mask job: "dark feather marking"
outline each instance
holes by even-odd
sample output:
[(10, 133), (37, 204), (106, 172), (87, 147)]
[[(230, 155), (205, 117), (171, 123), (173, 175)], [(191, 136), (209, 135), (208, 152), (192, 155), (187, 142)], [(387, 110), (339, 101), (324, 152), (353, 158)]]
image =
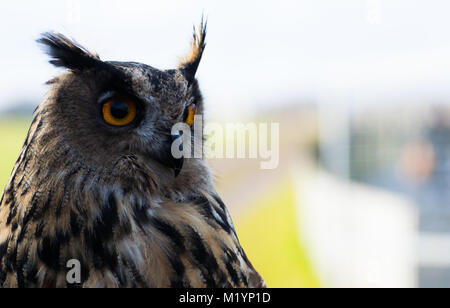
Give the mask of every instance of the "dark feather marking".
[(69, 243), (71, 239), (72, 235), (66, 231), (62, 230), (57, 230), (55, 234), (57, 242), (61, 245), (63, 245)]
[(84, 174), (79, 186), (80, 187), (80, 191), (83, 191), (85, 186), (86, 186), (86, 183), (90, 177), (91, 174), (93, 170), (92, 169), (88, 169), (85, 174)]
[(70, 212), (70, 225), (72, 233), (72, 234), (74, 237), (78, 237), (80, 235), (82, 226), (80, 222), (79, 216), (72, 210)]
[(245, 252), (240, 245), (238, 248), (241, 255), (248, 266), (252, 268), (252, 266)]
[[(30, 129), (39, 119), (39, 122), (34, 131), (35, 132), (39, 132), (43, 124), (42, 118), (39, 113), (38, 115), (34, 115), (32, 121), (30, 125)], [(39, 106), (37, 106), (34, 111), (33, 114), (36, 114), (37, 108), (38, 110)], [(28, 134), (27, 138), (27, 140), (29, 136)], [(30, 133), (30, 132), (31, 131), (27, 132)]]
[(3, 260), (5, 255), (6, 255), (9, 242), (7, 241), (1, 244), (0, 245), (0, 288), (1, 288), (6, 278), (6, 271)]
[(125, 236), (129, 235), (132, 231), (132, 226), (130, 220), (127, 218), (123, 219), (125, 220), (121, 220), (119, 226), (118, 231), (118, 235), (117, 235), (119, 239), (124, 237)]
[(17, 168), (16, 174), (18, 170), (19, 171), (24, 171), (23, 175), (22, 175), (21, 179), (17, 185), (17, 187), (19, 187), (21, 186), (25, 176), (26, 176), (26, 167), (27, 167), (29, 162), (32, 157), (28, 155), (28, 150), (29, 152), (30, 146), (26, 147), (24, 151), (21, 159)]
[(32, 284), (32, 285), (36, 285), (38, 281), (37, 276), (38, 272), (37, 265), (28, 263), (24, 265), (24, 274), (28, 282)]
[(48, 193), (46, 197), (47, 197), (44, 203), (40, 206), (41, 203), (37, 202), (35, 203), (33, 207), (34, 208), (34, 212), (29, 218), (33, 220), (31, 221), (39, 222), (46, 211), (50, 209), (51, 204), (53, 200), (53, 195), (54, 193), (52, 188), (51, 188)]
[(222, 259), (232, 280), (235, 285), (235, 286), (239, 286), (240, 279), (245, 285), (245, 280), (242, 279), (243, 275), (242, 271), (239, 271), (240, 276), (234, 267), (233, 266), (233, 265), (238, 263), (238, 258), (236, 254), (229, 248), (224, 246), (223, 250), (225, 254), (225, 255)]
[(128, 282), (127, 276), (124, 271), (121, 263), (121, 265), (114, 269), (113, 272), (114, 275), (118, 281), (119, 285), (119, 287), (123, 287), (127, 285), (127, 280)]
[(217, 261), (207, 245), (196, 231), (192, 227), (188, 227), (188, 234), (192, 248), (192, 254), (196, 261), (197, 261), (197, 265), (200, 269), (206, 281), (207, 287), (214, 288), (218, 286), (214, 278), (214, 274), (220, 272)]
[[(219, 210), (216, 208), (215, 208), (222, 221), (220, 224), (225, 231), (229, 234), (231, 233), (233, 229), (228, 222), (227, 211), (225, 206), (220, 199), (214, 199), (217, 200), (215, 201), (220, 200), (220, 202), (218, 201), (221, 208), (221, 210)], [(213, 206), (212, 203), (211, 206)]]
[(213, 196), (215, 200), (219, 205), (221, 209), (221, 211), (217, 211), (217, 212), (228, 228), (224, 229), (228, 232), (226, 233), (230, 233), (232, 228), (229, 224), (228, 221), (227, 210), (225, 205), (221, 199), (216, 195), (213, 195)]
[[(61, 213), (62, 211), (63, 205), (63, 201), (60, 201), (56, 207), (55, 212), (55, 214), (56, 218), (60, 218)], [(64, 200), (64, 197), (63, 198)]]
[(63, 151), (56, 151), (55, 155), (56, 153), (55, 157), (59, 157), (57, 158), (61, 157), (65, 158), (69, 153), (72, 150), (68, 147), (65, 147)]
[[(13, 170), (13, 173), (15, 169), (17, 172), (17, 170), (20, 165), (21, 164), (19, 164), (23, 156), (24, 151), (25, 151), (23, 147), (22, 149), (19, 153), (19, 155), (15, 162)], [(14, 177), (16, 173), (15, 171), (14, 175)], [(14, 181), (11, 182), (14, 183)]]
[[(75, 197), (73, 200), (75, 207), (77, 210), (82, 219), (87, 219), (88, 215), (85, 206), (84, 208), (80, 202), (79, 203), (79, 198)], [(80, 183), (78, 187), (78, 192), (81, 194), (86, 186), (86, 182), (90, 179), (90, 176), (93, 171), (93, 169), (88, 169), (82, 176), (81, 182)]]
[(145, 233), (147, 232), (144, 226), (148, 224), (150, 222), (150, 218), (147, 211), (149, 207), (146, 203), (137, 202), (133, 207), (133, 215), (135, 220), (138, 225), (139, 228)]
[(37, 114), (36, 116), (36, 112), (39, 107), (38, 105), (34, 110), (33, 112), (33, 116), (34, 115), (31, 123), (30, 126), (31, 127), (35, 124), (38, 119), (40, 119), (40, 118)]
[[(31, 129), (34, 122), (35, 122), (36, 116), (33, 120), (33, 122), (28, 131), (23, 148), (24, 149), (23, 151), (16, 162), (18, 165), (16, 173), (20, 170), (21, 170), (25, 171), (18, 185), (18, 187), (20, 187), (23, 180), (26, 175), (26, 169), (32, 157), (31, 155), (28, 155), (28, 152), (31, 148), (35, 139), (36, 134), (41, 128), (43, 123), (41, 118), (39, 118), (39, 122), (37, 126), (33, 132), (33, 135), (31, 136), (31, 140), (28, 141), (29, 138), (32, 131)], [(24, 195), (24, 193), (21, 194)]]
[[(14, 218), (16, 217), (17, 213), (17, 208), (14, 206), (12, 208), (12, 210), (10, 207), (10, 211), (7, 218), (6, 225), (7, 226), (9, 226)], [(10, 204), (13, 205), (15, 204), (13, 203)]]
[(104, 265), (102, 259), (103, 261), (104, 252), (105, 248), (103, 243), (100, 238), (95, 237), (95, 234), (91, 234), (88, 230), (89, 229), (85, 229), (84, 236), (86, 242), (92, 251), (94, 260), (93, 260), (95, 268), (99, 269), (103, 268)]
[(6, 277), (6, 271), (4, 268), (3, 263), (3, 259), (7, 252), (8, 244), (9, 244), (8, 241), (4, 242), (5, 243), (0, 244), (0, 288), (1, 288), (3, 284)]
[(94, 254), (94, 267), (101, 269), (106, 266), (113, 268), (117, 266), (118, 258), (116, 251), (112, 251), (106, 247), (106, 242), (111, 239), (112, 240), (114, 227), (119, 219), (117, 209), (117, 202), (114, 194), (110, 192), (107, 202), (103, 206), (100, 216), (95, 219), (92, 233), (86, 229), (84, 233), (85, 239), (88, 244), (91, 248)]
[(216, 195), (213, 195), (214, 198), (224, 212), (226, 212), (226, 207), (222, 200)]
[(122, 183), (122, 187), (123, 195), (125, 196), (129, 195), (133, 190), (133, 186), (131, 181), (124, 181), (123, 185)]
[(6, 270), (10, 273), (14, 272), (15, 270), (15, 263), (17, 256), (17, 246), (10, 242), (10, 244), (9, 244), (5, 258), (5, 262)]
[[(25, 179), (26, 174), (27, 173), (23, 172), (21, 177), (19, 181), (16, 186), (17, 188), (21, 188), (23, 184), (23, 182)], [(21, 196), (23, 196), (26, 192), (24, 194), (22, 190)], [(23, 165), (22, 163), (19, 167), (23, 166)]]
[(226, 255), (229, 259), (230, 261), (234, 263), (239, 261), (238, 257), (234, 251), (228, 247), (224, 247), (222, 248)]
[[(79, 164), (78, 164), (74, 166), (70, 172), (66, 175), (65, 179), (66, 181), (71, 180), (73, 176), (77, 174), (79, 171), (83, 169), (83, 168), (84, 167)], [(66, 164), (64, 168), (62, 169), (66, 169), (67, 168), (73, 163), (72, 160), (69, 159)]]
[(12, 210), (15, 206), (15, 199), (14, 194), (15, 196), (15, 190), (11, 188), (10, 191), (6, 192), (7, 196), (8, 194), (6, 201), (5, 200), (5, 205), (9, 205), (10, 210)]
[[(65, 177), (64, 181), (63, 196), (64, 196), (62, 201), (60, 202), (56, 208), (56, 217), (60, 217), (62, 210), (63, 206), (66, 204), (68, 197), (69, 193), (72, 189), (72, 177), (78, 173), (82, 168), (82, 166), (78, 165), (76, 165)], [(63, 169), (67, 169), (72, 163), (73, 162), (69, 159)], [(67, 188), (70, 186), (70, 189)]]
[(199, 196), (191, 200), (195, 205), (197, 205), (199, 211), (198, 212), (204, 217), (205, 217), (208, 224), (215, 229), (219, 228), (218, 227), (218, 223), (215, 218), (209, 204), (209, 200), (208, 200), (203, 196)]
[(5, 255), (7, 251), (8, 243), (8, 241), (6, 241), (1, 244), (0, 245), (0, 260), (2, 260), (2, 259)]
[(238, 286), (239, 284), (239, 278), (237, 273), (233, 266), (227, 258), (223, 258), (223, 261), (230, 276), (235, 286)]
[[(40, 117), (35, 116), (33, 119), (32, 123), (30, 126), (30, 130), (29, 130), (26, 138), (25, 141), (24, 147), (32, 147), (36, 139), (35, 137), (42, 127), (43, 123), (42, 118)], [(31, 127), (33, 127), (33, 126), (38, 118), (39, 118), (39, 122), (33, 132), (33, 134), (31, 137)]]
[(86, 208), (82, 207), (81, 204), (77, 198), (75, 197), (73, 201), (74, 207), (74, 209), (76, 209), (82, 221), (88, 219), (88, 214)]
[(57, 279), (57, 273), (55, 270), (49, 269), (51, 270), (46, 270), (42, 284), (39, 286), (42, 288), (55, 288)]
[[(228, 233), (232, 232), (231, 231), (231, 228), (228, 223), (225, 215), (219, 211), (216, 211), (219, 216), (221, 220), (218, 219), (214, 216), (213, 211), (213, 206), (209, 200), (206, 197), (202, 196), (198, 196), (192, 201), (201, 208), (203, 213), (205, 217), (213, 220), (224, 230)], [(215, 226), (213, 225), (213, 227), (217, 227)]]
[[(33, 117), (33, 119), (29, 129), (28, 130), (24, 143), (22, 147), (22, 148), (26, 148), (29, 144), (29, 140), (31, 135), (32, 130), (31, 129), (36, 121), (36, 117)], [(17, 164), (17, 161), (16, 162)]]
[(171, 255), (173, 256), (168, 256), (168, 259), (176, 275), (175, 277), (171, 277), (171, 287), (174, 288), (183, 288), (187, 287), (187, 284), (184, 279), (185, 272), (185, 268), (181, 260), (178, 255), (175, 256)]
[(83, 283), (89, 279), (90, 275), (90, 268), (83, 260), (83, 258), (80, 258), (81, 266), (81, 282)]
[(35, 231), (35, 237), (38, 239), (42, 237), (40, 236), (42, 236), (45, 225), (45, 221), (39, 221), (41, 222), (37, 223)]
[(152, 218), (150, 221), (151, 225), (154, 227), (166, 236), (173, 242), (177, 254), (184, 252), (185, 248), (184, 239), (180, 232), (173, 226), (166, 222), (156, 218)]
[(190, 287), (186, 287), (185, 283), (181, 280), (178, 278), (174, 278), (176, 279), (171, 279), (170, 286), (170, 288), (177, 289), (188, 288)]
[(116, 225), (119, 219), (117, 208), (117, 201), (115, 195), (111, 192), (108, 197), (107, 203), (103, 205), (100, 216), (94, 222), (94, 232), (98, 238), (105, 240), (109, 240), (113, 235), (114, 226)]
[(50, 268), (55, 270), (59, 270), (60, 266), (59, 257), (60, 259), (60, 243), (56, 240), (58, 239), (47, 236), (42, 239), (42, 240), (38, 248), (38, 256), (43, 262), (45, 264)]
[(240, 278), (244, 284), (245, 287), (248, 287), (249, 285), (248, 278), (246, 277), (242, 271), (240, 273)]
[(33, 217), (38, 207), (39, 201), (40, 199), (38, 191), (34, 192), (32, 197), (31, 200), (31, 204), (29, 208), (27, 210), (25, 215), (21, 222), (21, 227), (17, 240), (17, 245), (22, 242), (28, 230), (28, 223)]
[[(57, 132), (53, 131), (49, 131), (51, 132), (44, 132), (40, 137), (38, 142), (40, 147), (43, 148), (51, 141), (55, 139), (58, 135)], [(49, 153), (49, 152), (44, 153), (47, 154), (54, 154), (53, 152)]]
[(133, 282), (132, 285), (133, 288), (138, 286), (139, 287), (144, 288), (148, 288), (148, 286), (147, 284), (140, 273), (136, 267), (136, 266), (132, 261), (124, 260), (123, 261), (124, 265), (128, 268), (132, 277)]
[(96, 255), (96, 257), (94, 260), (94, 266), (98, 269), (102, 269), (106, 267), (112, 270), (116, 269), (118, 265), (118, 255), (117, 251), (113, 248), (109, 248), (104, 245), (103, 246), (103, 250), (102, 248), (101, 254)]
[(22, 246), (21, 253), (17, 255), (16, 264), (16, 276), (17, 278), (18, 288), (24, 288), (25, 286), (25, 264), (27, 263), (28, 259), (28, 252), (29, 246), (27, 245), (23, 247)]
[[(7, 188), (4, 193), (7, 197), (6, 202), (5, 200), (6, 204), (9, 204), (13, 199), (14, 201), (15, 191), (15, 182), (18, 172), (17, 174), (17, 170), (13, 171), (10, 181), (9, 182)], [(17, 165), (17, 162), (16, 163)]]
[(7, 197), (5, 201), (5, 204), (8, 204), (10, 208), (10, 211), (15, 205), (15, 190), (13, 186), (13, 184), (11, 184), (7, 191), (4, 193), (8, 196)]
[[(27, 194), (30, 190), (31, 189), (31, 185), (27, 182), (28, 183), (25, 183), (23, 187), (24, 187), (21, 193), (21, 196), (23, 196)], [(19, 187), (22, 185), (18, 185)], [(24, 179), (23, 177), (22, 179)]]

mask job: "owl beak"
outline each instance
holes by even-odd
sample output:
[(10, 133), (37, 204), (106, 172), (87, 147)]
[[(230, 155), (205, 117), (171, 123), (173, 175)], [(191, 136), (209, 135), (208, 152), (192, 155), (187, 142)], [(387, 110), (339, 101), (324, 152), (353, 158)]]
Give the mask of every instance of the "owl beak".
[[(180, 159), (174, 158), (172, 155), (172, 168), (174, 169), (175, 177), (178, 177), (183, 167), (184, 161), (184, 157), (178, 158)], [(177, 140), (183, 137), (179, 134), (174, 134), (176, 135), (172, 135), (172, 143), (179, 141)], [(180, 150), (182, 153), (183, 149), (183, 145), (182, 140), (180, 146)]]
[(175, 162), (174, 172), (175, 176), (175, 177), (179, 177), (178, 176), (180, 173), (182, 169), (184, 162), (184, 158), (180, 158), (182, 159), (177, 159)]
[[(172, 143), (168, 143), (165, 149), (166, 150), (159, 151), (156, 153), (149, 153), (153, 159), (162, 165), (167, 167), (173, 170), (174, 172), (175, 177), (179, 177), (178, 176), (182, 170), (184, 162), (184, 157), (179, 158), (175, 158), (172, 153), (171, 150), (171, 146), (176, 140), (179, 144), (180, 143), (179, 138), (181, 138), (181, 135), (172, 135), (172, 138), (168, 140), (172, 140)], [(182, 150), (183, 144), (181, 142), (180, 147), (181, 152)]]

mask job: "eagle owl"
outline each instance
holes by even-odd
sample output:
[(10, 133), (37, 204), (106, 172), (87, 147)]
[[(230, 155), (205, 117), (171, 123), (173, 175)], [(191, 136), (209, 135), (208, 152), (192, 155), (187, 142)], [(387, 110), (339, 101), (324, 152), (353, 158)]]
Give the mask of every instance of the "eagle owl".
[[(174, 137), (170, 131), (175, 123), (183, 122), (192, 125), (194, 114), (203, 115), (203, 99), (195, 76), (205, 47), (206, 25), (202, 22), (199, 32), (195, 30), (190, 53), (176, 69), (160, 70), (144, 64), (132, 62), (106, 62), (77, 43), (60, 34), (47, 32), (37, 41), (45, 46), (54, 66), (67, 68), (64, 74), (48, 82), (51, 89), (36, 110), (25, 142), (0, 202), (0, 287), (265, 287), (264, 281), (251, 264), (239, 243), (230, 215), (214, 188), (211, 174), (204, 160), (197, 158), (175, 159), (171, 152)], [(80, 266), (80, 280), (72, 284), (67, 280), (68, 263), (75, 259)]]

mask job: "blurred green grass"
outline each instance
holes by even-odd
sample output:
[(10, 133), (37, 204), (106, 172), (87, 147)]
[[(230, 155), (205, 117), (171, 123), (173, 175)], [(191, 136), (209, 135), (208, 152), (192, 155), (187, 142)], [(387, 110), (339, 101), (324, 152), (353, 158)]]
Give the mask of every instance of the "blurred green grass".
[(254, 210), (236, 221), (236, 228), (242, 245), (254, 266), (264, 278), (269, 288), (314, 288), (321, 287), (318, 278), (312, 267), (306, 252), (306, 248), (299, 237), (296, 216), (295, 190), (290, 180), (286, 179), (271, 191), (264, 194), (260, 199)]
[(8, 119), (1, 119), (0, 122), (0, 192), (6, 186), (15, 163), (22, 147), (27, 134), (31, 119), (21, 118), (12, 118)]

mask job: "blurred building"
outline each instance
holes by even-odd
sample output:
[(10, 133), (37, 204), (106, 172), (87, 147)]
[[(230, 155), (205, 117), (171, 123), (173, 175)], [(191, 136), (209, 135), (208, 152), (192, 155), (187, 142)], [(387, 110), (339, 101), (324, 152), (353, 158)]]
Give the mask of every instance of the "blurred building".
[[(321, 161), (326, 170), (339, 177), (376, 187), (402, 195), (413, 201), (417, 208), (419, 215), (417, 251), (417, 272), (419, 286), (426, 287), (433, 286), (450, 287), (450, 192), (449, 188), (450, 180), (450, 108), (444, 105), (427, 106), (423, 105), (403, 107), (366, 108), (363, 112), (351, 113), (345, 110), (341, 111), (342, 116), (334, 114), (334, 125), (339, 127), (337, 135), (322, 134)], [(331, 128), (327, 121), (325, 133)], [(405, 223), (399, 218), (398, 224)], [(380, 203), (380, 207), (386, 206)]]

